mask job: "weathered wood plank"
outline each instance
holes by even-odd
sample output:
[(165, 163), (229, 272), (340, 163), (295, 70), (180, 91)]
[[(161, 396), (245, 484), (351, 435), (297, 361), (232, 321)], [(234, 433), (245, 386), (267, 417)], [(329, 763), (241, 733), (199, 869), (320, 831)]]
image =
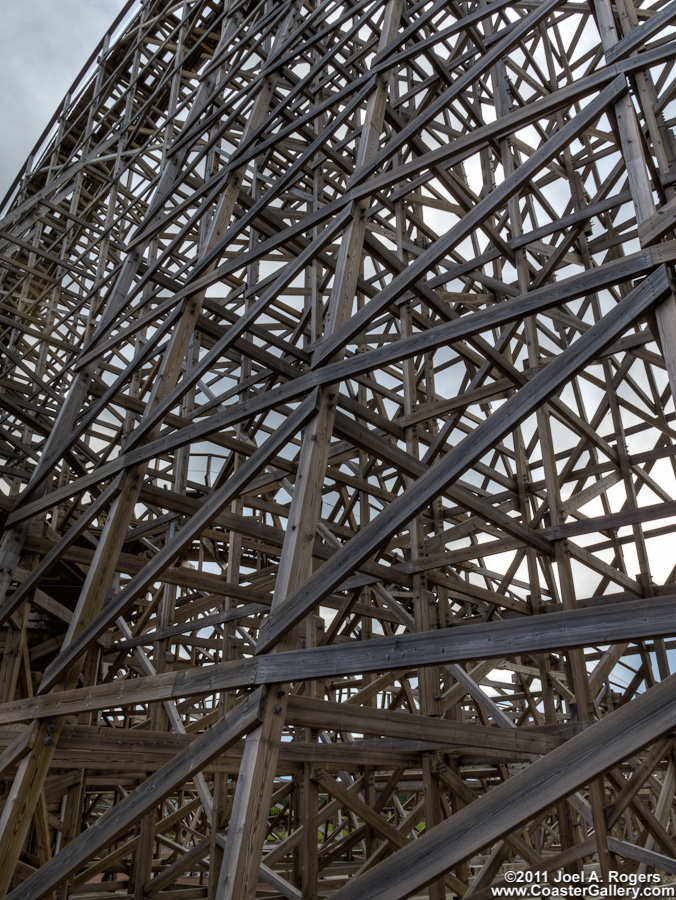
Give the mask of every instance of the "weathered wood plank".
[(536, 652), (642, 639), (676, 634), (676, 598), (672, 596), (612, 604), (492, 623), (466, 624), (460, 627), (443, 629), (426, 634), (408, 634), (393, 638), (379, 638), (371, 641), (290, 651), (268, 658), (263, 656), (141, 678), (51, 694), (5, 704), (0, 709), (0, 724), (5, 725), (56, 714), (63, 715), (78, 712), (174, 698), (204, 695), (224, 690), (362, 672), (389, 671), (394, 663), (405, 669), (444, 663), (512, 657), (528, 651)]
[(8, 894), (14, 900), (37, 900), (50, 894), (57, 885), (80, 868), (91, 856), (110, 845), (114, 840), (125, 832), (146, 813), (208, 763), (213, 758), (253, 728), (259, 722), (265, 693), (260, 688), (247, 698), (217, 724), (213, 726), (113, 808), (108, 815), (99, 819), (95, 825), (84, 832), (59, 854), (48, 862), (34, 875)]
[[(491, 791), (402, 850), (336, 892), (336, 900), (354, 900), (367, 896), (374, 900), (403, 900), (457, 863), (511, 831), (630, 755), (676, 727), (676, 675), (664, 681), (570, 740), (565, 746), (553, 751)], [(569, 765), (571, 757), (575, 759), (575, 765)]]
[(384, 541), (465, 471), (506, 433), (563, 385), (587, 361), (593, 358), (640, 316), (666, 295), (668, 284), (665, 272), (658, 271), (637, 288), (596, 326), (590, 329), (565, 352), (551, 362), (544, 372), (536, 376), (472, 433), (471, 439), (458, 445), (416, 482), (413, 486), (390, 505), (387, 517), (379, 517), (359, 533), (358, 547), (349, 544), (341, 550), (310, 579), (302, 590), (286, 600), (282, 608), (270, 616), (259, 636), (258, 653), (270, 647), (286, 629), (296, 622), (334, 588), (352, 567), (370, 556)]
[[(673, 463), (676, 323), (672, 277), (676, 151), (672, 131), (674, 2), (651, 8), (622, 0), (462, 4), (433, 0), (212, 0), (196, 3), (131, 2), (68, 97), (0, 213), (0, 342), (5, 350), (0, 384), (0, 525), (0, 674), (0, 768), (4, 769), (0, 893), (53, 880), (81, 860), (59, 886), (63, 895), (115, 888), (125, 896), (247, 900), (267, 890), (299, 900), (363, 885), (393, 848), (419, 844), (467, 819), (475, 852), (444, 873), (415, 869), (430, 900), (453, 894), (485, 900), (511, 866), (578, 871), (596, 852), (605, 879), (615, 865), (663, 868), (674, 852), (673, 759), (668, 735), (565, 794), (584, 737), (670, 677), (676, 620), (668, 549), (676, 507)], [(250, 729), (181, 783), (176, 765), (184, 766), (259, 685), (272, 688)], [(126, 837), (99, 847), (119, 816), (129, 824)], [(167, 799), (146, 808), (169, 770)], [(499, 829), (486, 855), (479, 838)]]

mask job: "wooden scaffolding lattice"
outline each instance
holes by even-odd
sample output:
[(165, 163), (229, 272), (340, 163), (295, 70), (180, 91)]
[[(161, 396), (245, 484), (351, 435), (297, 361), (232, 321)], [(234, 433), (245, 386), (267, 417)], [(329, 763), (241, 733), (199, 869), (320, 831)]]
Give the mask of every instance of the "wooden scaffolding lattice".
[(487, 900), (519, 871), (537, 879), (676, 875), (676, 674), (670, 674), (676, 635), (676, 310), (671, 270), (676, 258), (676, 0), (131, 0), (76, 81), (0, 209), (0, 503), (3, 526), (0, 567), (0, 897), (207, 900), (396, 900), (408, 898)]

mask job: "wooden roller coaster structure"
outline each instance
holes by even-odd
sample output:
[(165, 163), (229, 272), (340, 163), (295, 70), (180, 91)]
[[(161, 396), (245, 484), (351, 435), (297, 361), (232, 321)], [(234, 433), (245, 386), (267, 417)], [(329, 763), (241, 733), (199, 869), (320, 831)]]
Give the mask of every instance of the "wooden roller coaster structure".
[(672, 269), (676, 256), (676, 2), (619, 0), (134, 0), (125, 7), (66, 97), (0, 208), (0, 503), (3, 526), (0, 566), (0, 897), (133, 900), (395, 900), (409, 898), (486, 900), (511, 879), (667, 880), (676, 873), (676, 551), (676, 311)]

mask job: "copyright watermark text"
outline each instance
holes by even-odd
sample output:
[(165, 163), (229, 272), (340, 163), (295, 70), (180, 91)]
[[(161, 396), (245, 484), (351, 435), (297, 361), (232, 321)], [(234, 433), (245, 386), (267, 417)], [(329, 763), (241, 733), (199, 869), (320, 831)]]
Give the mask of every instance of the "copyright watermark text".
[(662, 884), (660, 876), (656, 874), (644, 874), (611, 872), (608, 884), (604, 884), (599, 874), (592, 872), (587, 874), (551, 873), (525, 870), (514, 870), (506, 872), (504, 878), (506, 884), (492, 888), (492, 897), (497, 898), (522, 898), (526, 900), (545, 898), (588, 898), (592, 900), (611, 900), (611, 898), (626, 898), (636, 900), (640, 897), (668, 900), (676, 897), (676, 884)]

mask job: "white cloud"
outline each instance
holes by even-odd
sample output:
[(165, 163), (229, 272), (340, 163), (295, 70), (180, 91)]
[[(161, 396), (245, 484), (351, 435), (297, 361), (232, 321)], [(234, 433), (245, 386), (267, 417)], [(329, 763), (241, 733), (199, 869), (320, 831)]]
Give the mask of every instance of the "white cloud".
[(125, 4), (127, 0), (3, 0), (0, 4), (0, 201), (86, 61)]

